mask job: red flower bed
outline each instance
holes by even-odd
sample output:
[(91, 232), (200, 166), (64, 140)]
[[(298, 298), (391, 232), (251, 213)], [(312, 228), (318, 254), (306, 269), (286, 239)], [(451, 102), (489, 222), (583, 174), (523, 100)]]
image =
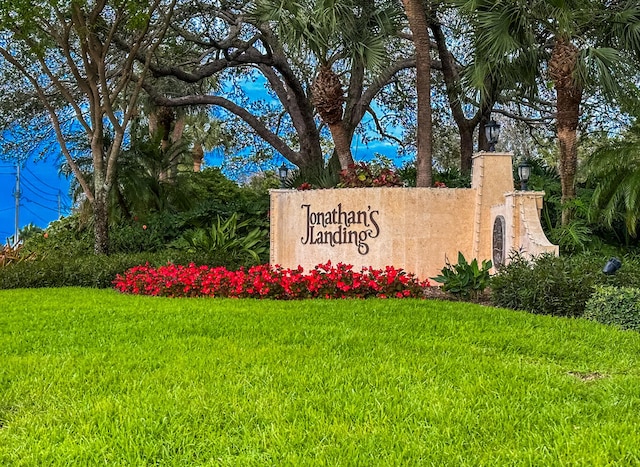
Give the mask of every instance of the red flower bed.
[(235, 271), (230, 271), (223, 267), (169, 265), (156, 268), (147, 265), (135, 267), (116, 277), (114, 284), (116, 289), (124, 293), (171, 297), (198, 297), (269, 298), (276, 299), (393, 297), (398, 298), (412, 297), (424, 298), (424, 288), (429, 286), (428, 280), (420, 281), (412, 274), (389, 266), (382, 270), (363, 268), (360, 272), (354, 271), (352, 266), (340, 263), (334, 266), (330, 262), (317, 266), (306, 275), (301, 267), (294, 269), (286, 269), (279, 266), (262, 265)]

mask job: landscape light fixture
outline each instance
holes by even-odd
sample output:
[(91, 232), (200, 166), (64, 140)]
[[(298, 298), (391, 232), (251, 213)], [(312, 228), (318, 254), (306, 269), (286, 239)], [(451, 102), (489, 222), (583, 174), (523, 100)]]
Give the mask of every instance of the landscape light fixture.
[(500, 134), (500, 124), (496, 122), (493, 118), (489, 123), (485, 125), (485, 132), (487, 141), (489, 144), (489, 152), (495, 152), (495, 146), (498, 141)]
[(288, 177), (289, 169), (285, 164), (284, 161), (280, 167), (279, 166), (278, 173), (280, 181), (280, 186), (281, 188), (285, 188), (285, 183)]
[(615, 257), (613, 257), (608, 260), (603, 269), (602, 272), (607, 275), (611, 275), (615, 274), (616, 271), (620, 269), (621, 265), (622, 265), (621, 260)]
[(521, 186), (521, 191), (528, 191), (527, 185), (527, 181), (528, 183), (531, 173), (532, 167), (527, 161), (522, 161), (518, 166), (518, 176), (520, 180)]

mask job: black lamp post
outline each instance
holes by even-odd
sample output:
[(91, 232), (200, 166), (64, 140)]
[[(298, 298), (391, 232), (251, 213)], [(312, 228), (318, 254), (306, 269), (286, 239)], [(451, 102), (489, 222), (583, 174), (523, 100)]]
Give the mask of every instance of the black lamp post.
[(279, 166), (278, 173), (280, 181), (280, 186), (281, 188), (285, 188), (285, 183), (288, 177), (289, 169), (285, 164), (284, 161), (280, 167)]
[(531, 174), (532, 166), (524, 160), (518, 166), (518, 175), (520, 180), (521, 186), (521, 191), (528, 191), (527, 185), (527, 181), (528, 182)]
[(495, 146), (498, 141), (500, 133), (500, 124), (496, 122), (493, 118), (489, 123), (485, 125), (485, 132), (487, 141), (489, 144), (489, 152), (495, 152)]

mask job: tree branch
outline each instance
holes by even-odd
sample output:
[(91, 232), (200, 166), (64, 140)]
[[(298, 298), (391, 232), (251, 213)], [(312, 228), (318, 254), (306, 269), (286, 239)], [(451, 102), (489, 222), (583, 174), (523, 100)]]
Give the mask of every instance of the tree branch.
[(277, 135), (267, 128), (258, 118), (242, 107), (223, 97), (208, 95), (197, 95), (174, 98), (167, 98), (162, 96), (152, 88), (145, 85), (145, 89), (156, 103), (163, 106), (172, 107), (195, 105), (212, 105), (221, 107), (237, 116), (247, 123), (257, 134), (275, 149), (284, 157), (297, 166), (304, 165), (305, 161), (303, 156), (300, 153), (293, 150)]

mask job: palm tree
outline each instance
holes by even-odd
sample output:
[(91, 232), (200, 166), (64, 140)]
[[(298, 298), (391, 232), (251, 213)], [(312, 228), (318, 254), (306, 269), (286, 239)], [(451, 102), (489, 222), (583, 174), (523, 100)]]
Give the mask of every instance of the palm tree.
[(191, 154), (193, 161), (193, 168), (194, 172), (200, 172), (205, 153), (216, 148), (221, 148), (228, 149), (232, 144), (233, 136), (226, 130), (222, 121), (214, 118), (206, 111), (187, 115), (185, 125), (184, 136), (186, 140), (191, 142)]
[[(192, 140), (194, 145), (192, 155), (198, 159), (197, 153), (201, 151), (199, 158), (200, 165), (204, 156), (204, 149), (200, 143), (205, 139), (210, 140), (204, 145), (211, 148), (220, 143), (212, 143), (212, 135), (207, 135), (194, 126), (199, 125), (203, 127), (218, 129), (221, 123), (211, 119), (207, 109), (188, 107), (170, 107), (156, 104), (146, 93), (140, 98), (140, 111), (137, 119), (148, 123), (150, 137), (159, 135), (161, 149), (165, 151), (172, 145), (176, 145), (182, 141), (185, 131), (189, 132), (188, 139)], [(147, 79), (158, 90), (168, 95), (177, 96), (186, 95), (198, 89), (215, 90), (219, 88), (217, 80), (211, 78), (201, 81), (198, 86), (171, 78), (160, 80), (152, 78)], [(177, 159), (171, 160), (165, 171), (160, 174), (160, 178), (173, 183), (178, 173), (178, 165), (181, 161), (179, 153), (175, 153)], [(172, 54), (179, 55), (184, 51), (173, 45), (160, 50), (163, 54), (168, 55)], [(216, 131), (216, 136), (220, 133)]]
[(271, 30), (291, 52), (308, 56), (307, 61), (318, 69), (310, 89), (313, 104), (320, 117), (330, 130), (341, 168), (348, 168), (353, 162), (350, 146), (353, 132), (344, 120), (344, 105), (347, 100), (341, 78), (332, 67), (338, 62), (352, 63), (351, 70), (374, 68), (382, 66), (387, 58), (385, 46), (387, 38), (394, 35), (399, 28), (401, 11), (393, 1), (386, 0), (376, 3), (372, 0), (312, 0), (292, 1), (258, 0), (253, 7), (252, 14), (257, 20), (269, 26)]
[[(559, 152), (558, 168), (562, 187), (562, 203), (575, 199), (575, 184), (578, 156), (577, 146), (580, 108), (586, 94), (598, 92), (612, 98), (622, 95), (629, 89), (635, 89), (631, 77), (635, 75), (632, 63), (640, 51), (640, 7), (636, 1), (623, 1), (607, 2), (578, 0), (556, 1), (507, 0), (498, 2), (491, 0), (462, 0), (458, 3), (475, 18), (478, 53), (476, 60), (493, 74), (504, 75), (505, 71), (518, 81), (525, 91), (532, 93), (546, 76), (556, 93), (556, 130)], [(571, 219), (571, 210), (564, 208), (562, 219), (564, 225)]]

